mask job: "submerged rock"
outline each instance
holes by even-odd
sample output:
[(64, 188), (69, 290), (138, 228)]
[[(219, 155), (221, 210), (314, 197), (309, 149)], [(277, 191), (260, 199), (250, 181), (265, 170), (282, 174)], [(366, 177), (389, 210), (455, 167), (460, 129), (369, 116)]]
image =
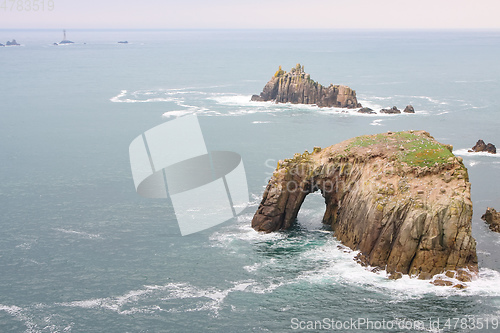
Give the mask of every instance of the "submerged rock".
[(373, 109), (366, 107), (364, 107), (357, 111), (357, 112), (365, 114), (375, 114), (377, 113), (373, 111)]
[(268, 232), (287, 229), (294, 224), (301, 205), (308, 194), (320, 190), (327, 206), (322, 222), (332, 227), (336, 238), (351, 249), (361, 251), (358, 260), (365, 264), (384, 269), (395, 279), (406, 273), (426, 280), (445, 272), (453, 272), (463, 281), (469, 281), (478, 271), (475, 241), (471, 234), (472, 205), (467, 171), (460, 158), (453, 156), (451, 146), (440, 144), (425, 131), (409, 131), (357, 137), (323, 149), (317, 149), (312, 153), (295, 154), (294, 158), (280, 161), (264, 192), (262, 201), (252, 220), (254, 230)]
[(382, 109), (381, 108), (380, 113), (393, 114), (399, 114), (402, 112), (395, 106), (391, 107), (393, 108), (387, 109)]
[(491, 143), (485, 144), (485, 143), (482, 139), (478, 140), (476, 144), (469, 152), (487, 152), (492, 154), (496, 154), (496, 146)]
[(343, 85), (332, 85), (325, 87), (311, 79), (309, 74), (304, 73), (304, 67), (297, 63), (296, 68), (292, 68), (290, 72), (283, 71), (280, 66), (278, 70), (265, 86), (260, 95), (253, 95), (251, 101), (274, 101), (278, 103), (309, 104), (314, 104), (320, 107), (357, 108), (362, 106), (357, 101), (356, 92), (348, 87)]
[(497, 212), (494, 208), (488, 207), (485, 213), (485, 214), (482, 215), (481, 219), (483, 219), (489, 226), (490, 230), (497, 232), (500, 232), (500, 212)]

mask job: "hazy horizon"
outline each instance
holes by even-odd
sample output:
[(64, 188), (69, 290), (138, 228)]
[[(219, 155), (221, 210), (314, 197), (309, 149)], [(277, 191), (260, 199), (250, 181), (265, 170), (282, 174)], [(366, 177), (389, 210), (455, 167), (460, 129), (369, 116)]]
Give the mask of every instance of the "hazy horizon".
[(227, 0), (215, 0), (211, 1), (189, 0), (182, 2), (152, 0), (125, 3), (115, 0), (108, 1), (104, 3), (93, 0), (70, 3), (64, 0), (38, 0), (38, 11), (34, 10), (34, 0), (28, 0), (20, 5), (12, 0), (0, 2), (0, 29), (188, 29), (331, 29), (364, 30), (368, 29), (387, 30), (493, 30), (500, 29), (500, 22), (496, 17), (500, 9), (500, 3), (496, 0), (478, 0), (474, 2), (467, 0), (425, 0), (409, 3), (397, 0), (354, 0), (347, 2), (316, 0), (309, 0), (306, 5), (296, 0), (256, 0), (252, 2), (234, 2)]

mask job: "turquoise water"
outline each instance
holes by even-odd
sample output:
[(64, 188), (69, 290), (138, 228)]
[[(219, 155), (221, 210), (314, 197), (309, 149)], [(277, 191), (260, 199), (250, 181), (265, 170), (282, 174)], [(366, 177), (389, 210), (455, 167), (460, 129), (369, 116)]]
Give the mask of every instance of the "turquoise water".
[[(74, 45), (52, 46), (61, 39), (60, 31), (0, 31), (0, 41), (15, 38), (23, 46), (0, 48), (0, 159), (0, 332), (294, 332), (294, 321), (364, 318), (374, 321), (391, 320), (423, 321), (430, 332), (429, 320), (438, 318), (445, 332), (472, 332), (471, 327), (444, 328), (446, 318), (464, 318), (472, 322), (496, 320), (500, 313), (500, 264), (497, 258), (500, 236), (491, 232), (479, 218), (488, 206), (500, 208), (498, 157), (465, 153), (479, 138), (499, 145), (500, 32), (234, 31), (67, 31)], [(374, 272), (353, 262), (356, 253), (342, 247), (320, 223), (325, 205), (318, 194), (307, 197), (294, 230), (266, 235), (255, 233), (249, 225), (265, 186), (278, 160), (317, 146), (324, 147), (358, 135), (409, 129), (425, 129), (440, 141), (454, 145), (456, 154), (463, 156), (471, 178), (474, 207), (473, 234), (477, 242), (481, 277), (462, 291), (408, 278), (390, 282), (383, 272)], [(208, 149), (239, 152), (245, 165), (250, 195), (249, 207), (238, 217), (200, 233), (181, 237), (170, 201), (140, 198), (134, 190), (127, 148), (134, 138), (153, 126), (186, 114), (197, 114)], [(361, 104), (375, 108), (414, 105), (416, 115), (361, 115), (336, 109), (249, 102), (251, 95), (259, 92), (280, 64), (288, 70), (299, 61), (320, 84), (346, 84), (356, 90)], [(352, 331), (385, 331), (358, 327)], [(129, 40), (127, 45), (116, 44), (117, 40)]]

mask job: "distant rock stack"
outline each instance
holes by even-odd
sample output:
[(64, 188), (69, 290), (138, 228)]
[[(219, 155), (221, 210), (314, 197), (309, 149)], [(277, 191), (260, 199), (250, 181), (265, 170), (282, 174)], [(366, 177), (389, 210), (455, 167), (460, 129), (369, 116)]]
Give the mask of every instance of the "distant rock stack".
[(482, 139), (478, 140), (475, 146), (467, 152), (487, 152), (492, 154), (496, 154), (496, 146), (491, 143), (486, 144)]
[(325, 87), (310, 78), (310, 75), (304, 72), (304, 67), (297, 63), (296, 68), (292, 68), (290, 72), (283, 71), (280, 66), (278, 70), (266, 85), (260, 95), (253, 95), (251, 101), (274, 101), (278, 103), (309, 104), (314, 104), (321, 107), (358, 108), (362, 107), (357, 100), (355, 91), (348, 87), (343, 85), (332, 85)]
[(494, 208), (488, 207), (485, 213), (485, 214), (482, 215), (481, 219), (483, 219), (489, 226), (490, 230), (500, 233), (500, 212), (497, 212)]

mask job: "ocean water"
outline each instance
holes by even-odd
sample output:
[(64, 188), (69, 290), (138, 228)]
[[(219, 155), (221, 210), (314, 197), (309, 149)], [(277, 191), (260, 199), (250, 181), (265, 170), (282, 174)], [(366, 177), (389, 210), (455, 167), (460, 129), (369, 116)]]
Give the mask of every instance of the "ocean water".
[[(371, 324), (345, 327), (336, 331), (383, 332), (494, 332), (500, 330), (500, 235), (491, 232), (480, 218), (489, 205), (500, 209), (499, 178), (500, 156), (466, 153), (480, 139), (500, 145), (500, 32), (243, 31), (67, 31), (73, 45), (53, 46), (62, 38), (60, 31), (0, 30), (0, 41), (14, 38), (23, 46), (0, 48), (0, 332), (253, 332), (328, 331), (325, 322), (363, 319)], [(396, 281), (388, 280), (384, 272), (360, 266), (353, 259), (357, 253), (342, 246), (320, 222), (325, 208), (321, 195), (312, 194), (306, 199), (293, 230), (261, 235), (249, 227), (265, 186), (278, 160), (317, 146), (325, 147), (358, 135), (423, 128), (441, 142), (452, 144), (469, 169), (474, 207), (473, 234), (477, 242), (480, 274), (464, 291), (406, 277)], [(197, 114), (208, 150), (228, 150), (241, 154), (247, 175), (250, 201), (243, 214), (215, 227), (186, 237), (181, 236), (170, 201), (142, 198), (135, 192), (127, 149), (132, 140), (149, 128), (187, 114)], [(361, 104), (374, 108), (413, 105), (417, 114), (385, 115), (361, 115), (345, 110), (297, 105), (249, 102), (251, 94), (258, 94), (280, 64), (286, 71), (300, 62), (320, 84), (345, 84), (356, 90)], [(404, 326), (379, 326), (392, 320)], [(118, 40), (129, 40), (129, 45), (116, 44)]]

